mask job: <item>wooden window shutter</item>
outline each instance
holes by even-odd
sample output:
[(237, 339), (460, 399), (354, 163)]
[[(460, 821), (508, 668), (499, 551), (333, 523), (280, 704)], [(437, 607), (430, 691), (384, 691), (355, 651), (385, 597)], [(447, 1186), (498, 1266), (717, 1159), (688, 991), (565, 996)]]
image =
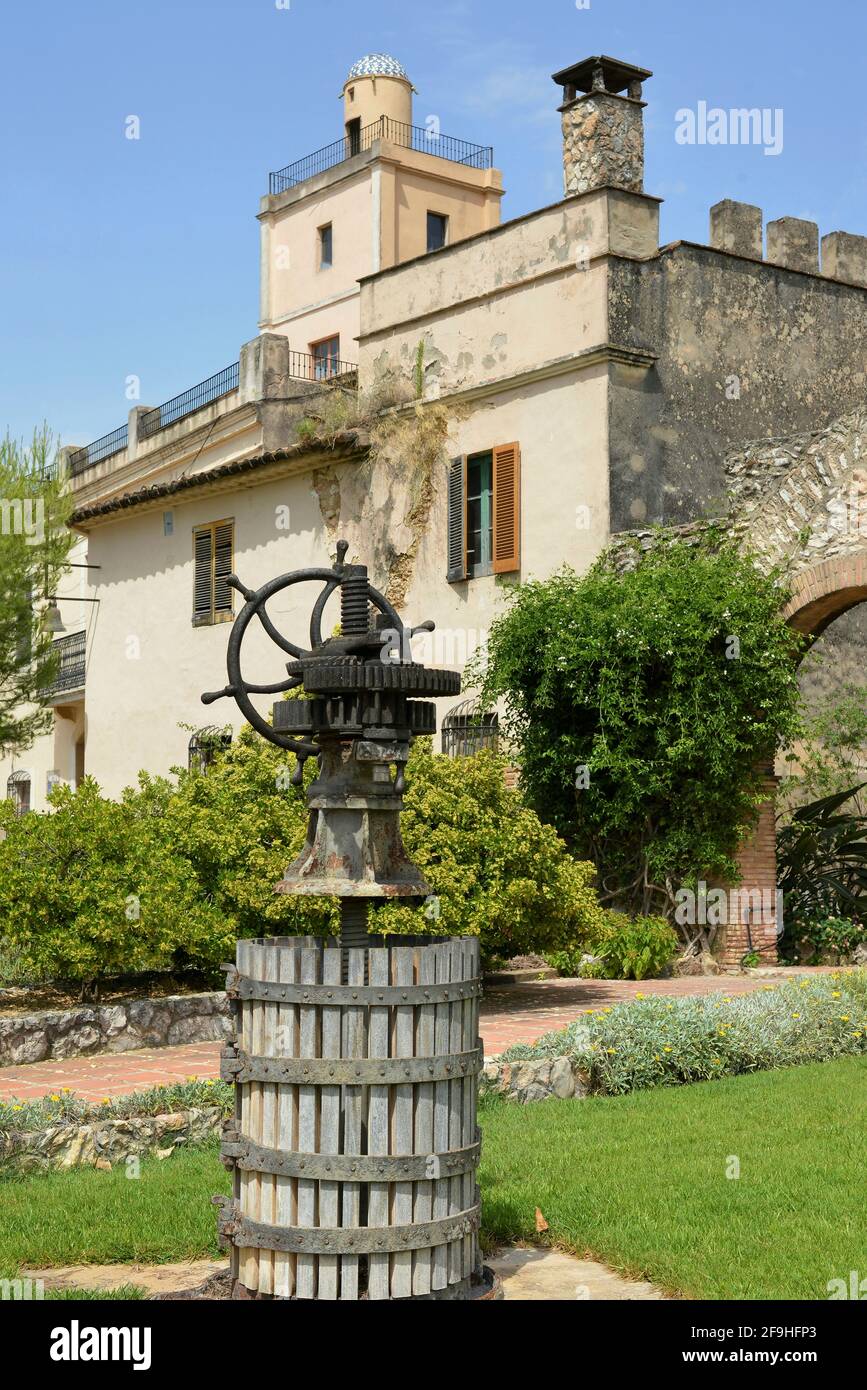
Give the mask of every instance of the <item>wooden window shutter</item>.
[(213, 535), (211, 527), (207, 527), (194, 532), (194, 605), (193, 620), (194, 624), (208, 623), (212, 620), (213, 606), (212, 566)]
[(466, 579), (466, 461), (463, 456), (452, 460), (448, 467), (448, 483), (447, 492), (448, 506), (447, 535), (448, 562), (447, 579), (450, 583)]
[(194, 594), (193, 625), (202, 625), (231, 619), (233, 615), (233, 592), (226, 582), (233, 569), (234, 523), (230, 519), (194, 529)]
[(518, 443), (495, 447), (493, 451), (493, 570), (495, 574), (517, 571), (520, 567), (520, 448)]
[(215, 525), (214, 556), (214, 607), (215, 615), (232, 614), (232, 602), (233, 592), (226, 582), (233, 569), (233, 522), (227, 521)]

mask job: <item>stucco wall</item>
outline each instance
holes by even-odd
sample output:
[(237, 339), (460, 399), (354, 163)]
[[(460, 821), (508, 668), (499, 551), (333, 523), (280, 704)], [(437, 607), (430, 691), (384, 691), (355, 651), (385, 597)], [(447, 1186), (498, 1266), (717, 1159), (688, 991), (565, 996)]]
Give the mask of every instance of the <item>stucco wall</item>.
[[(266, 288), (261, 316), (263, 329), (285, 333), (293, 350), (307, 352), (311, 343), (340, 334), (342, 358), (355, 361), (359, 326), (358, 279), (374, 268), (375, 213), (371, 167), (368, 162), (350, 176), (324, 183), (321, 189), (288, 203), (262, 219), (263, 284)], [(330, 222), (333, 227), (333, 267), (320, 269), (318, 229)]]

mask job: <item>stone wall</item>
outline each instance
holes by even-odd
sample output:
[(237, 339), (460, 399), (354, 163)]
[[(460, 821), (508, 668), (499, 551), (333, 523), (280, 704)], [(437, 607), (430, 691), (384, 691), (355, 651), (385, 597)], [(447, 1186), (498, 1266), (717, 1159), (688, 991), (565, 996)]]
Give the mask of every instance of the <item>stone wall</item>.
[(99, 1053), (115, 1053), (194, 1042), (226, 1039), (230, 1033), (229, 1007), (224, 991), (123, 1001), (103, 1006), (84, 1006), (71, 1010), (0, 1016), (0, 1067)]
[(507, 1062), (494, 1060), (484, 1066), (480, 1080), (481, 1094), (492, 1093), (523, 1103), (547, 1099), (584, 1099), (588, 1093), (585, 1076), (568, 1056), (553, 1059)]
[(609, 262), (609, 340), (656, 355), (654, 367), (643, 372), (613, 366), (609, 388), (610, 418), (611, 524), (613, 532), (648, 524), (678, 524), (726, 512), (726, 456), (752, 441), (823, 429), (836, 418), (864, 404), (867, 349), (867, 289), (705, 247), (678, 242), (643, 262), (612, 257)]
[(80, 1125), (58, 1125), (39, 1130), (0, 1133), (0, 1168), (9, 1165), (24, 1172), (87, 1166), (110, 1167), (129, 1158), (149, 1155), (166, 1158), (178, 1147), (198, 1144), (220, 1133), (224, 1111), (219, 1106), (197, 1108), (144, 1118), (111, 1119)]

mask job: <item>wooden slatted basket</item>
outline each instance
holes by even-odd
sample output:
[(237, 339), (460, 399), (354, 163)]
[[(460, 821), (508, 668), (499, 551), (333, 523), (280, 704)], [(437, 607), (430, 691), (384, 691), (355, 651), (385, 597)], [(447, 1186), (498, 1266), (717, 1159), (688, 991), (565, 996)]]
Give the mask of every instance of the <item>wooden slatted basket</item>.
[(289, 937), (240, 941), (227, 984), (235, 1015), (235, 1037), (223, 1050), (222, 1077), (235, 1085), (235, 1113), (224, 1134), (222, 1159), (234, 1172), (233, 1198), (221, 1200), (220, 1234), (232, 1250), (232, 1272), (238, 1296), (332, 1300), (464, 1298), (482, 1277), (478, 1240), (480, 1200), (475, 1178), (481, 1146), (476, 1121), (477, 1079), (483, 1062), (479, 1034), (479, 940), (394, 937), (372, 949), (343, 951), (332, 941)]

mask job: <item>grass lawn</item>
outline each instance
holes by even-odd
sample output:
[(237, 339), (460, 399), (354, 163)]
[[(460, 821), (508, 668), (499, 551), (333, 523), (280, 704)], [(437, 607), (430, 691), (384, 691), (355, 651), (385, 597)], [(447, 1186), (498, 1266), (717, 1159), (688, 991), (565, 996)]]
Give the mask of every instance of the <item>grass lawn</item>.
[[(534, 1209), (539, 1206), (550, 1227), (548, 1238), (580, 1254), (589, 1253), (624, 1272), (647, 1277), (673, 1291), (705, 1299), (827, 1299), (827, 1282), (867, 1265), (864, 1163), (866, 1058), (850, 1058), (718, 1081), (571, 1103), (554, 1101), (520, 1107), (499, 1101), (484, 1109), (484, 1225), (487, 1238), (534, 1240)], [(740, 1178), (725, 1177), (730, 1155), (740, 1159)]]
[[(535, 1238), (535, 1208), (540, 1208), (549, 1224), (548, 1240), (689, 1296), (712, 1299), (827, 1298), (827, 1282), (866, 1265), (863, 1168), (867, 1058), (847, 1059), (613, 1098), (520, 1105), (485, 1101), (480, 1114), (484, 1133), (482, 1176), (484, 1235), (487, 1244)], [(109, 1174), (86, 1168), (42, 1176), (4, 1177), (0, 1185), (0, 1273), (10, 1277), (17, 1268), (79, 1263), (160, 1262), (215, 1256), (213, 1192), (228, 1192), (229, 1182), (214, 1145), (143, 1163), (139, 1180), (128, 1179), (121, 1165)], [(732, 1154), (741, 1162), (739, 1179), (725, 1177)]]

